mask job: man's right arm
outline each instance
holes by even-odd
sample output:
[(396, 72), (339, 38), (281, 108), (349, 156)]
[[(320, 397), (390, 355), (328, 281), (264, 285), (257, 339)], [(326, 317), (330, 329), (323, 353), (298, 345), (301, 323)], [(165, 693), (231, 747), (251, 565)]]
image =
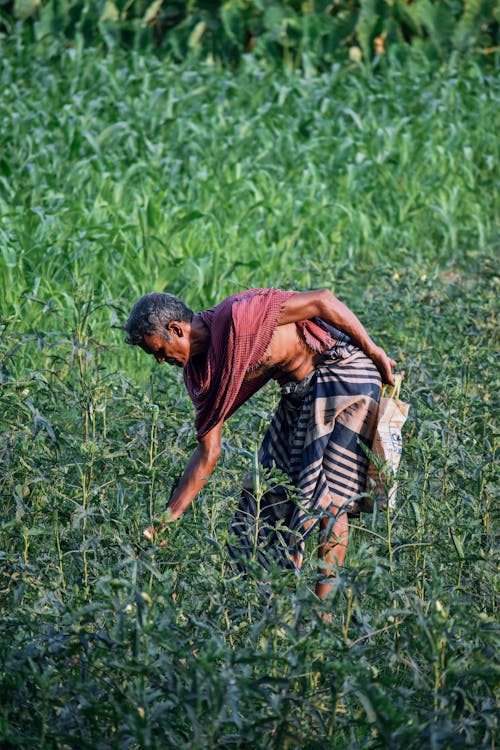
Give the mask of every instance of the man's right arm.
[(193, 453), (169, 502), (168, 508), (171, 512), (168, 521), (177, 520), (183, 513), (206, 483), (209, 476), (213, 470), (221, 454), (221, 443), (222, 421), (202, 437)]
[[(170, 513), (155, 530), (160, 530), (164, 523), (169, 523), (178, 519), (205, 485), (208, 478), (216, 464), (221, 452), (221, 445), (222, 421), (201, 438), (189, 461), (169, 502), (167, 509)], [(154, 537), (155, 527), (149, 526), (143, 534), (145, 538), (150, 539)]]

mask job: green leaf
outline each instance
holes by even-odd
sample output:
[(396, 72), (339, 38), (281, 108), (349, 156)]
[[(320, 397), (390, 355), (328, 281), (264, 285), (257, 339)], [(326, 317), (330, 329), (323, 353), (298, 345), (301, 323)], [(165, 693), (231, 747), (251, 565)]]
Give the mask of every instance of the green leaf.
[(488, 23), (493, 17), (494, 12), (497, 5), (493, 0), (466, 0), (461, 18), (455, 28), (453, 34), (453, 46), (463, 51), (468, 49), (475, 44), (480, 33), (483, 25)]
[(207, 25), (205, 21), (199, 21), (194, 28), (189, 37), (188, 42), (188, 48), (193, 49), (198, 46), (204, 34), (207, 29)]
[(119, 20), (120, 16), (119, 10), (113, 0), (106, 0), (100, 20), (101, 22), (109, 21), (116, 22)]
[(142, 24), (144, 27), (149, 25), (153, 23), (156, 19), (163, 4), (163, 0), (155, 0), (147, 9), (144, 15), (142, 20)]
[(9, 268), (15, 268), (18, 263), (18, 256), (13, 246), (7, 245), (2, 244), (2, 254), (5, 265)]
[(41, 0), (15, 0), (13, 9), (14, 17), (20, 20), (25, 20), (32, 16), (41, 5)]

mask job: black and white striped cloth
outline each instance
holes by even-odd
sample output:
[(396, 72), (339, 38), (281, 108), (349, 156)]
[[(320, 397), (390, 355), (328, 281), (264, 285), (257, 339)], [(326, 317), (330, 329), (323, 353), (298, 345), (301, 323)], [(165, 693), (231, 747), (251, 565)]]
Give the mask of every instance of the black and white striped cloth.
[(349, 342), (338, 342), (336, 346), (324, 353), (314, 372), (302, 381), (283, 384), (280, 403), (263, 440), (259, 454), (259, 462), (264, 469), (277, 468), (286, 474), (298, 491), (292, 500), (280, 486), (258, 498), (252, 488), (252, 483), (245, 482), (240, 502), (231, 523), (229, 551), (243, 569), (247, 558), (254, 558), (268, 569), (272, 561), (285, 568), (294, 568), (289, 553), (298, 554), (299, 564), (303, 553), (304, 541), (322, 516), (343, 513), (352, 508), (357, 496), (365, 491), (368, 460), (360, 443), (370, 448), (373, 440), (381, 391), (381, 378), (373, 362), (358, 348)]

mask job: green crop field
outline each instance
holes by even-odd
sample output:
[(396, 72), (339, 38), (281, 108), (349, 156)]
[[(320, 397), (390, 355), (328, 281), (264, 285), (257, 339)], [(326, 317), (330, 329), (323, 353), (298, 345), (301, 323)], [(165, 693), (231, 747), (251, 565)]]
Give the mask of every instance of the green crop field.
[[(0, 489), (0, 747), (45, 750), (261, 748), (308, 750), (495, 748), (497, 725), (495, 488), (498, 379), (498, 79), (490, 60), (455, 57), (438, 65), (415, 55), (389, 65), (335, 64), (322, 73), (280, 70), (249, 58), (234, 72), (209, 63), (174, 65), (136, 51), (55, 45), (41, 52), (16, 37), (0, 40)], [(324, 609), (333, 615), (327, 623), (314, 595), (315, 567), (312, 553), (300, 578), (270, 572), (263, 591), (257, 568), (243, 581), (231, 566), (224, 543), (241, 484), (279, 395), (268, 385), (227, 422), (223, 436), (223, 456), (205, 489), (174, 528), (165, 547), (150, 546), (140, 532), (165, 503), (195, 444), (193, 412), (179, 373), (126, 346), (121, 328), (135, 299), (149, 290), (170, 290), (199, 311), (235, 291), (255, 285), (301, 290), (327, 287), (350, 306), (406, 373), (402, 397), (411, 403), (395, 510), (354, 520), (346, 564)]]

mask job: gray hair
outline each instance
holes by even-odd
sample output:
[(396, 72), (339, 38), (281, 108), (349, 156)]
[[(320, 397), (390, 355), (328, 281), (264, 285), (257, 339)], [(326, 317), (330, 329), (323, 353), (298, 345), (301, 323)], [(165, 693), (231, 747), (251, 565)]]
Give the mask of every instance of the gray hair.
[(134, 304), (124, 328), (127, 333), (126, 343), (133, 345), (141, 345), (145, 335), (152, 334), (160, 335), (168, 341), (169, 336), (166, 330), (169, 324), (173, 321), (191, 323), (194, 313), (182, 300), (171, 294), (159, 292), (153, 292), (143, 296)]

